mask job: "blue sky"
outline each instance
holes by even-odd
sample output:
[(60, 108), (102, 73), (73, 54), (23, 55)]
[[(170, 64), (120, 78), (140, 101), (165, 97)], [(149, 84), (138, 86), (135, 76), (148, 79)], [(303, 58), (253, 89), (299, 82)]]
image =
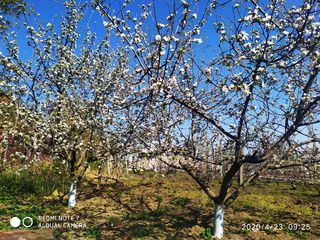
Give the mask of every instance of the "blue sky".
[[(214, 50), (217, 49), (219, 38), (215, 32), (213, 25), (213, 21), (222, 20), (218, 18), (220, 16), (229, 21), (232, 17), (233, 5), (240, 1), (234, 0), (226, 6), (228, 7), (218, 8), (217, 15), (209, 19), (202, 31), (200, 36), (204, 38), (205, 42), (197, 47), (197, 54), (206, 60), (210, 60), (214, 54)], [(58, 30), (62, 18), (66, 13), (66, 9), (64, 5), (65, 0), (45, 0), (41, 1), (37, 0), (26, 0), (28, 6), (33, 6), (36, 12), (41, 15), (37, 18), (44, 26), (49, 22), (53, 24), (54, 28)], [(99, 12), (89, 7), (85, 11), (85, 15), (78, 30), (83, 37), (88, 27), (89, 27), (91, 31), (97, 33), (98, 39), (99, 41), (104, 37), (105, 29), (102, 23), (104, 19), (100, 16)], [(155, 8), (150, 10), (156, 10), (159, 22), (165, 22), (164, 20), (168, 15), (168, 8), (167, 1), (172, 10), (174, 0), (164, 1), (166, 0), (155, 0)], [(30, 55), (29, 48), (26, 47), (26, 33), (21, 30), (17, 30), (20, 49), (20, 56), (25, 59)], [(131, 3), (125, 8), (124, 12), (129, 8), (134, 16), (137, 11), (137, 6), (140, 5), (152, 2), (152, 0), (131, 0)], [(208, 0), (200, 0), (198, 4), (194, 7), (195, 13), (197, 13), (199, 19)], [(124, 0), (114, 1), (106, 0), (106, 2), (112, 2), (112, 9), (118, 10), (120, 5)], [(85, 0), (76, 0), (77, 4), (81, 4), (87, 1)], [(301, 0), (298, 0), (293, 2), (298, 4)], [(289, 5), (293, 3), (292, 1), (288, 1)], [(180, 5), (180, 0), (176, 1)], [(117, 42), (112, 42), (114, 46)], [(150, 31), (154, 31), (154, 28)]]
[[(58, 29), (62, 18), (66, 13), (66, 9), (64, 5), (65, 0), (47, 0), (43, 1), (35, 0), (26, 0), (27, 4), (35, 9), (35, 12), (39, 13), (38, 21), (44, 25), (45, 25), (49, 22), (53, 24), (54, 28)], [(85, 11), (85, 15), (78, 30), (83, 37), (84, 35), (88, 27), (89, 27), (91, 31), (97, 33), (98, 40), (100, 40), (104, 37), (105, 29), (102, 23), (104, 19), (100, 16), (99, 12), (89, 7)], [(201, 44), (199, 47), (199, 54), (204, 57), (208, 57), (208, 49), (204, 50), (208, 45), (210, 49), (214, 49), (213, 46), (217, 46), (218, 40), (219, 39), (214, 30), (213, 26), (213, 22), (208, 22), (202, 30), (201, 36), (205, 35), (206, 43)], [(155, 0), (155, 8), (159, 22), (165, 22), (165, 19), (168, 15), (168, 7), (166, 3), (167, 1), (161, 0)], [(29, 49), (25, 46), (26, 38), (26, 34), (21, 30), (17, 30), (19, 43), (21, 50), (21, 57), (29, 56)], [(129, 8), (134, 16), (137, 12), (137, 7), (153, 1), (137, 0), (132, 0), (130, 4), (126, 8), (124, 12)], [(201, 1), (194, 9), (197, 14), (199, 19), (207, 1)], [(226, 18), (232, 17), (232, 8), (225, 8), (221, 11), (221, 15)], [(112, 1), (114, 2), (112, 6), (113, 9), (119, 9), (119, 1)], [(83, 0), (77, 0), (76, 2), (80, 4), (86, 2)], [(170, 5), (171, 9), (173, 1), (168, 1)], [(180, 0), (176, 2), (180, 4)], [(155, 9), (151, 8), (151, 12)], [(212, 56), (212, 51), (209, 55)]]
[[(26, 0), (27, 4), (32, 5), (36, 12), (40, 14), (40, 15), (39, 19), (43, 22), (49, 22), (53, 23), (53, 25), (57, 27), (60, 23), (62, 18), (66, 13), (66, 9), (64, 5), (65, 0), (47, 0), (43, 1), (35, 0)], [(102, 25), (102, 19), (100, 15), (95, 11), (91, 8), (87, 8), (82, 25), (84, 31), (85, 33), (85, 27), (89, 24), (90, 27), (92, 27), (92, 31), (97, 31), (95, 32), (104, 31), (104, 27)], [(80, 0), (76, 2), (80, 4), (85, 2), (86, 1)]]
[[(65, 0), (25, 0), (28, 5), (32, 5), (36, 12), (40, 14), (39, 21), (44, 24), (44, 25), (49, 22), (53, 23), (54, 27), (58, 29), (62, 18), (66, 12), (64, 5)], [(89, 7), (86, 11), (84, 18), (80, 26), (80, 32), (83, 36), (88, 25), (91, 31), (96, 32), (99, 39), (103, 37), (105, 30), (102, 24), (103, 19), (98, 12)], [(203, 29), (202, 34), (205, 32), (207, 44), (212, 48), (217, 47), (218, 37), (215, 33), (213, 26), (213, 20), (218, 20), (217, 17), (213, 17), (206, 25)], [(155, 0), (155, 10), (157, 11), (157, 17), (160, 19), (164, 19), (168, 14), (168, 10), (167, 1), (172, 9), (173, 0), (165, 1), (167, 0)], [(237, 0), (233, 0), (227, 7), (221, 8), (217, 12), (220, 16), (226, 19), (232, 19), (232, 6), (239, 1)], [(125, 10), (130, 9), (134, 15), (138, 5), (140, 5), (152, 2), (152, 0), (131, 0), (131, 2)], [(205, 0), (200, 0), (198, 4), (195, 8), (195, 13), (197, 13), (199, 19), (207, 1)], [(123, 3), (125, 0), (118, 0), (114, 1), (110, 0), (106, 0), (106, 2), (112, 2), (112, 9), (119, 9), (119, 2)], [(301, 0), (294, 0), (296, 1), (287, 0), (288, 4), (297, 4), (301, 3)], [(25, 36), (26, 35), (21, 32), (18, 37), (23, 43)], [(87, 1), (85, 0), (76, 0), (77, 3), (81, 4)], [(208, 54), (207, 50), (198, 53), (201, 54)], [(179, 0), (176, 1), (180, 4)], [(154, 9), (151, 8), (152, 12)]]

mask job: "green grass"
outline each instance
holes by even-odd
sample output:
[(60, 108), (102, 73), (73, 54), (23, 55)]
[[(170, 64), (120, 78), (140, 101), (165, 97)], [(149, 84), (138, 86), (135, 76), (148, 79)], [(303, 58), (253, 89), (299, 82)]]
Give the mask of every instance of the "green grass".
[(173, 199), (172, 204), (176, 206), (185, 207), (189, 202), (190, 204), (190, 199), (186, 197), (175, 197), (177, 198)]
[(111, 227), (117, 226), (118, 224), (122, 222), (123, 218), (118, 216), (111, 216), (113, 217), (109, 217), (108, 221), (108, 225)]
[(211, 240), (212, 238), (212, 228), (208, 228), (204, 229), (200, 234), (200, 238), (201, 237), (205, 239)]
[(151, 234), (151, 230), (147, 227), (142, 225), (136, 224), (137, 225), (133, 225), (130, 229), (130, 233), (132, 237), (138, 238), (142, 238), (150, 235)]
[(138, 221), (136, 220), (151, 221), (156, 221), (160, 219), (160, 218), (164, 216), (168, 213), (169, 209), (167, 206), (163, 206), (165, 207), (160, 207), (156, 209), (153, 211), (139, 211), (141, 212), (131, 214), (126, 216), (126, 220), (129, 221), (134, 221), (132, 220)]
[(289, 230), (287, 227), (282, 230), (288, 233), (292, 236), (296, 238), (296, 239), (303, 240), (308, 240), (308, 238), (307, 234), (302, 231), (298, 230)]
[[(277, 216), (278, 218), (297, 214), (305, 216), (310, 217), (315, 214), (314, 210), (310, 208), (309, 203), (312, 203), (315, 192), (313, 189), (303, 190), (300, 188), (294, 191), (290, 189), (290, 185), (286, 183), (263, 183), (266, 185), (262, 188), (260, 184), (256, 186), (251, 186), (246, 190), (244, 194), (240, 195), (233, 207), (235, 209), (249, 212), (253, 213), (259, 211), (265, 213), (265, 216), (270, 215), (271, 218)], [(299, 200), (299, 204), (292, 202), (296, 199)]]
[(61, 239), (61, 238), (63, 234), (61, 230), (59, 229), (55, 229), (53, 232), (53, 237), (54, 235), (55, 239)]
[(42, 196), (48, 195), (57, 189), (60, 192), (66, 190), (66, 185), (62, 181), (62, 177), (54, 172), (50, 172), (49, 170), (45, 169), (41, 169), (37, 173), (33, 173), (28, 171), (24, 171), (17, 173), (13, 173), (15, 172), (5, 174), (0, 172), (0, 191), (2, 192), (1, 197), (3, 199), (14, 199), (14, 196), (19, 196), (28, 195), (29, 197), (33, 195), (37, 197)]
[(93, 226), (89, 227), (87, 230), (86, 228), (85, 235), (88, 238), (99, 240), (100, 240), (102, 236), (101, 231), (101, 230), (100, 226)]
[(5, 173), (0, 173), (0, 207), (0, 230), (8, 229), (12, 229), (7, 221), (11, 217), (16, 216), (22, 219), (25, 217), (31, 217), (33, 221), (32, 229), (36, 229), (38, 225), (38, 216), (49, 213), (59, 213), (64, 207), (62, 202), (53, 202), (44, 201), (44, 196), (50, 195), (53, 191), (57, 190), (61, 192), (68, 188), (66, 188), (61, 180), (61, 176), (47, 169), (40, 169), (36, 174), (29, 171), (25, 171), (17, 173), (13, 172)]

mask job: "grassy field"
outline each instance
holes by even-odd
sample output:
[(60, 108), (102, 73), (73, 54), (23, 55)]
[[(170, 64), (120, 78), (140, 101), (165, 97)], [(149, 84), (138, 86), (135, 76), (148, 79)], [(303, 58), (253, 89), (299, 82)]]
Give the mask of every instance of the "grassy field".
[[(103, 181), (99, 186), (91, 173), (78, 189), (79, 196), (76, 208), (70, 209), (66, 208), (66, 198), (60, 198), (56, 195), (68, 187), (62, 183), (58, 183), (58, 176), (42, 173), (42, 177), (36, 177), (31, 175), (21, 176), (0, 176), (0, 231), (13, 231), (8, 222), (13, 215), (22, 218), (26, 216), (32, 217), (35, 221), (33, 229), (39, 229), (39, 223), (44, 224), (38, 216), (74, 216), (73, 220), (77, 225), (58, 228), (51, 230), (56, 239), (210, 239), (212, 222), (212, 206), (207, 197), (189, 177), (182, 173), (173, 173), (164, 177), (150, 173), (145, 173), (141, 175), (131, 175), (116, 182), (112, 180)], [(225, 239), (320, 239), (320, 228), (319, 193), (311, 186), (297, 185), (293, 188), (289, 183), (271, 183), (258, 181), (247, 189), (225, 213)], [(218, 188), (218, 180), (211, 183)], [(265, 230), (258, 229), (265, 226)], [(76, 228), (80, 223), (80, 228)]]

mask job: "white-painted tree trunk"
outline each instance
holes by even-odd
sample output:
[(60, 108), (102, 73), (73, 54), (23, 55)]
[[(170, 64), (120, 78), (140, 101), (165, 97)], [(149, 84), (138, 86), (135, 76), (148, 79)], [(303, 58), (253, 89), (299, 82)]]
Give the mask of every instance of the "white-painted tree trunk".
[(241, 165), (239, 172), (239, 185), (242, 185), (244, 181), (244, 165)]
[(213, 230), (213, 234), (214, 238), (215, 238), (219, 239), (223, 237), (223, 227), (224, 211), (222, 205), (215, 205), (214, 216)]
[(76, 186), (75, 182), (72, 182), (70, 187), (69, 196), (68, 207), (75, 207), (76, 203)]
[(111, 163), (110, 156), (108, 159), (108, 164), (107, 169), (108, 173), (108, 177), (111, 177), (111, 166), (112, 168)]

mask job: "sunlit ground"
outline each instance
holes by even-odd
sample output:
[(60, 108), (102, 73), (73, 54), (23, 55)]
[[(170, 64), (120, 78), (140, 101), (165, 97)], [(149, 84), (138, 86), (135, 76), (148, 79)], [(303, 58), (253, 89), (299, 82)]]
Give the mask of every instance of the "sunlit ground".
[[(89, 172), (78, 191), (79, 195), (76, 208), (70, 209), (66, 208), (66, 198), (59, 193), (68, 188), (59, 182), (58, 176), (44, 170), (39, 176), (23, 174), (19, 177), (7, 176), (2, 175), (0, 183), (1, 192), (0, 203), (0, 240), (9, 231), (19, 231), (9, 226), (10, 217), (16, 216), (20, 218), (29, 217), (35, 220), (32, 229), (35, 233), (25, 232), (21, 234), (37, 234), (45, 236), (52, 235), (52, 239), (176, 239), (210, 239), (212, 223), (212, 207), (207, 197), (188, 176), (180, 172), (163, 176), (152, 173), (131, 174), (116, 181), (110, 179), (99, 185), (95, 174)], [(254, 185), (249, 187), (225, 213), (225, 239), (320, 239), (320, 228), (319, 193), (314, 186), (302, 185), (293, 186), (288, 183), (270, 183), (258, 181)], [(40, 216), (72, 216), (73, 220), (65, 219), (61, 221), (39, 219)], [(31, 230), (25, 227), (18, 230)], [(212, 183), (217, 186), (218, 179)], [(258, 229), (264, 227), (264, 230)]]

